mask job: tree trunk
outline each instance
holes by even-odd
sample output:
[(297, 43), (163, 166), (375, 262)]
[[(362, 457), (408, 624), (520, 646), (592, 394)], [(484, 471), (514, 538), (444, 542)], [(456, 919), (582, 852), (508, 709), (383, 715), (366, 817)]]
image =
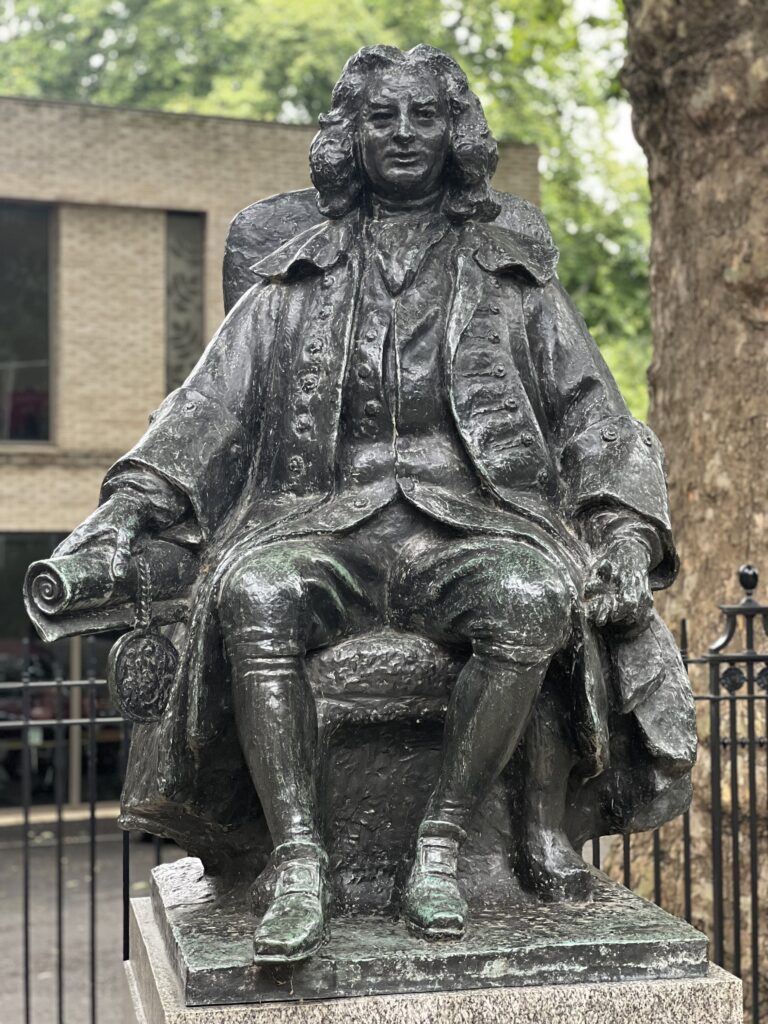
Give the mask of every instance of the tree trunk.
[[(689, 619), (689, 650), (703, 653), (721, 629), (716, 603), (741, 598), (735, 572), (743, 562), (752, 562), (764, 571), (757, 599), (768, 597), (768, 4), (763, 0), (625, 0), (629, 31), (624, 80), (633, 105), (635, 131), (648, 159), (652, 199), (651, 291), (654, 357), (650, 373), (651, 421), (667, 451), (673, 523), (682, 563), (679, 581), (658, 605), (673, 629), (682, 615)], [(701, 716), (702, 747), (693, 815), (694, 870), (701, 874), (694, 887), (694, 918), (709, 931), (711, 926), (709, 902), (708, 760), (706, 718)], [(765, 750), (758, 752), (763, 865), (767, 859)], [(763, 878), (761, 916), (766, 924), (768, 885)], [(757, 629), (756, 648), (768, 651), (768, 639)], [(694, 684), (700, 690), (707, 680), (699, 677)]]
[(768, 97), (768, 4), (761, 0), (626, 0), (629, 29), (629, 54), (623, 78), (633, 103), (635, 132), (648, 157), (652, 199), (651, 302), (655, 353), (650, 375), (652, 422), (668, 453), (673, 523), (682, 561), (681, 575), (663, 609), (670, 621), (683, 614), (690, 616), (692, 650), (702, 650), (718, 631), (717, 601), (738, 596), (735, 571), (743, 561), (761, 563), (768, 584)]

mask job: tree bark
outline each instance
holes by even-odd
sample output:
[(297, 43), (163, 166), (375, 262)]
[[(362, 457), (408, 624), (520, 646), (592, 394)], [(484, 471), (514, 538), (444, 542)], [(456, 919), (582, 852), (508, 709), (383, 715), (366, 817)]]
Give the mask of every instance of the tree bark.
[[(633, 105), (635, 132), (648, 157), (652, 200), (651, 293), (654, 356), (650, 374), (650, 419), (667, 451), (673, 524), (681, 558), (680, 579), (658, 604), (673, 629), (682, 615), (688, 618), (690, 652), (703, 653), (721, 629), (717, 603), (741, 599), (735, 571), (746, 561), (764, 570), (757, 598), (768, 599), (768, 4), (763, 0), (625, 0), (628, 25), (628, 58), (622, 75)], [(702, 747), (692, 819), (694, 850), (694, 919), (711, 934), (707, 719), (701, 715)], [(757, 754), (760, 766), (761, 861), (767, 863), (765, 751)], [(762, 877), (761, 914), (765, 926), (768, 880)], [(757, 629), (757, 649), (768, 650), (768, 639)], [(694, 677), (696, 689), (704, 689), (706, 677)]]
[(763, 0), (626, 0), (629, 34), (624, 80), (632, 101), (635, 131), (648, 159), (652, 199), (651, 293), (654, 357), (650, 373), (651, 421), (667, 450), (673, 523), (682, 561), (680, 579), (666, 599), (662, 610), (672, 623), (681, 615), (689, 616), (691, 649), (701, 651), (719, 631), (717, 602), (739, 596), (735, 572), (745, 560), (761, 564), (768, 584), (768, 147), (768, 4)]

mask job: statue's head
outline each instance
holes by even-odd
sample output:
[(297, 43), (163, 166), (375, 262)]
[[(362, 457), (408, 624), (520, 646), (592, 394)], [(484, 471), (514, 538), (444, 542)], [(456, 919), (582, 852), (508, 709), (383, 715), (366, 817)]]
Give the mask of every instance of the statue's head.
[(362, 203), (367, 193), (393, 200), (412, 200), (443, 192), (443, 209), (454, 219), (493, 219), (499, 210), (489, 186), (497, 161), (497, 146), (487, 124), (479, 99), (470, 91), (465, 73), (448, 54), (423, 44), (405, 52), (391, 46), (364, 47), (348, 60), (333, 91), (331, 111), (319, 118), (320, 129), (310, 148), (310, 169), (321, 212), (331, 217), (340, 217)]

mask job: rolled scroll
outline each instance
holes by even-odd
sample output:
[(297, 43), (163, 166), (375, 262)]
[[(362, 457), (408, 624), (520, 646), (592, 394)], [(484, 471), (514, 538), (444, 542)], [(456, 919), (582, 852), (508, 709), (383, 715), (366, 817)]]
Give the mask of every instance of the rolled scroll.
[[(28, 613), (43, 639), (49, 642), (63, 637), (123, 628), (132, 625), (135, 614), (136, 560), (132, 558), (127, 577), (115, 580), (111, 573), (111, 562), (114, 550), (111, 546), (94, 545), (73, 554), (56, 556), (33, 563), (27, 571), (24, 586), (24, 598)], [(167, 541), (153, 540), (144, 545), (142, 551), (152, 568), (153, 594), (158, 603), (157, 622), (175, 622), (184, 618), (184, 606), (189, 590), (197, 575), (198, 559), (188, 548)]]
[(109, 602), (120, 603), (129, 600), (135, 589), (136, 584), (130, 573), (125, 579), (114, 580), (110, 573), (112, 550), (96, 549), (65, 555), (36, 562), (29, 566), (25, 582), (25, 594), (36, 609), (47, 616), (57, 616), (73, 610), (83, 610), (101, 606)]

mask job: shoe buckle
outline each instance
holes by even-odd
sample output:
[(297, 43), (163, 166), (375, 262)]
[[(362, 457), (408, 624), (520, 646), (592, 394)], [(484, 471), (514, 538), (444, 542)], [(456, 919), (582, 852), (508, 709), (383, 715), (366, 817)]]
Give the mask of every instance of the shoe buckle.
[(419, 841), (419, 864), (423, 871), (433, 874), (455, 875), (457, 871), (458, 852), (457, 843), (450, 838), (438, 837), (426, 837), (422, 836)]
[(303, 893), (317, 896), (320, 892), (321, 882), (320, 864), (309, 861), (291, 861), (280, 865), (278, 869), (278, 877), (275, 888), (275, 897), (291, 893)]

